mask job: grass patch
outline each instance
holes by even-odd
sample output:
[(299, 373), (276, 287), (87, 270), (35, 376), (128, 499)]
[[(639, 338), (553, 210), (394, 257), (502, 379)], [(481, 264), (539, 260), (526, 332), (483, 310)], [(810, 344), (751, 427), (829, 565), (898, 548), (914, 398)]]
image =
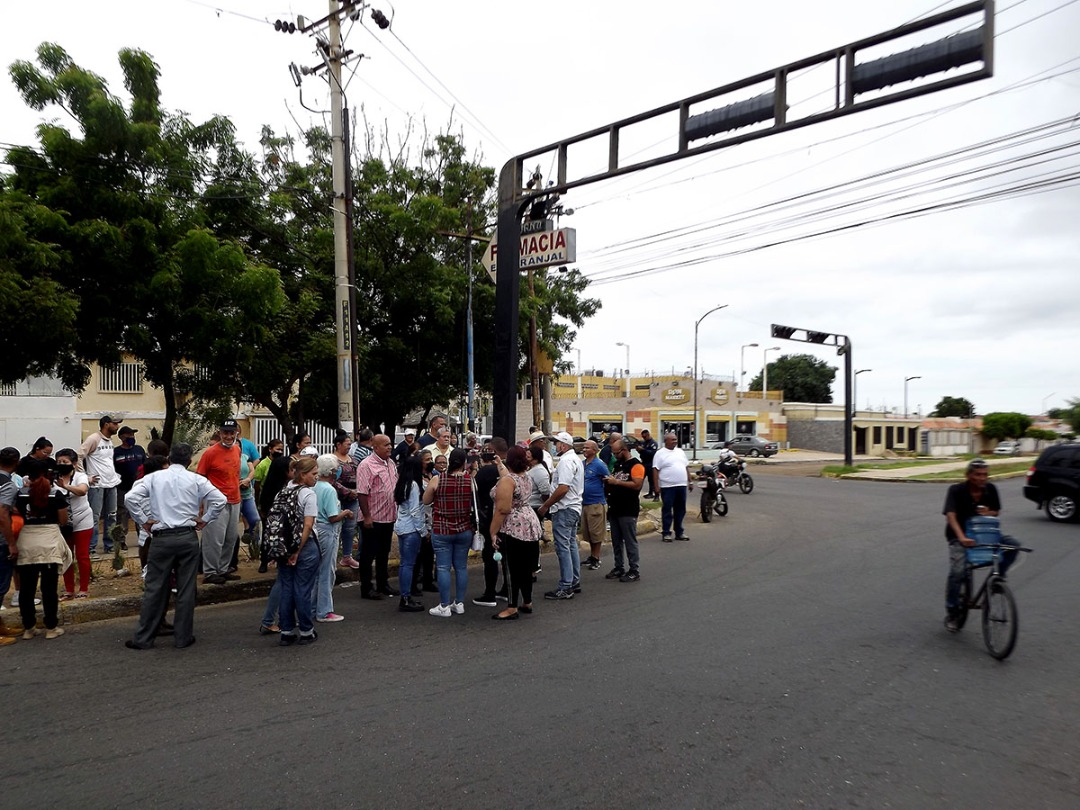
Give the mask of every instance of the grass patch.
[(864, 463), (851, 466), (845, 465), (827, 465), (822, 470), (822, 476), (835, 477), (862, 471), (885, 470), (903, 468), (911, 468), (946, 463), (957, 459), (925, 459), (912, 459), (898, 460), (894, 462), (887, 462)]
[(640, 504), (641, 509), (648, 510), (660, 510), (663, 504), (659, 501), (646, 500), (642, 500)]
[[(1004, 475), (1012, 475), (1026, 472), (1031, 466), (1030, 460), (1026, 461), (990, 466), (990, 474), (992, 478)], [(961, 481), (965, 479), (964, 469), (932, 473), (918, 474), (910, 477), (916, 480), (950, 480)]]

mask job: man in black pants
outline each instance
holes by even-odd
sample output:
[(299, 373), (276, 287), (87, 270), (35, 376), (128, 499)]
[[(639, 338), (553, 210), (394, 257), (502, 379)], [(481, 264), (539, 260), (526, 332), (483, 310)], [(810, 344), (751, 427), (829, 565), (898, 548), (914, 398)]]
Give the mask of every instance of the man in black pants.
[(488, 453), (481, 454), (481, 464), (475, 476), (476, 493), (479, 516), (479, 529), (484, 539), (482, 558), (484, 566), (485, 588), (482, 595), (473, 599), (473, 603), (480, 606), (495, 607), (498, 599), (507, 599), (507, 587), (505, 582), (502, 592), (496, 592), (500, 566), (494, 559), (494, 548), (490, 534), (490, 526), (494, 510), (491, 492), (499, 480), (501, 469), (509, 448), (506, 439), (501, 437), (493, 437), (490, 441), (492, 452), (489, 457)]

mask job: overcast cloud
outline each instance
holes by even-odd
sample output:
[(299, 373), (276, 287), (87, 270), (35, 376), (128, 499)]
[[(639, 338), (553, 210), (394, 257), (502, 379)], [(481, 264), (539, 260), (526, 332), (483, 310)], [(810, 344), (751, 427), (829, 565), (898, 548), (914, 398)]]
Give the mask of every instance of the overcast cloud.
[[(683, 371), (693, 363), (693, 322), (713, 305), (730, 305), (701, 324), (700, 363), (705, 373), (739, 375), (740, 346), (746, 344), (747, 381), (760, 370), (763, 348), (780, 344), (784, 353), (808, 351), (842, 367), (833, 350), (769, 338), (771, 322), (844, 334), (852, 338), (856, 368), (873, 369), (859, 377), (858, 405), (900, 409), (907, 375), (910, 408), (926, 412), (944, 395), (968, 397), (980, 411), (1013, 410), (1035, 413), (1080, 395), (1077, 187), (907, 219), (900, 219), (758, 250), (769, 243), (993, 191), (1032, 178), (1063, 177), (1080, 171), (1076, 117), (1080, 95), (1080, 2), (1052, 12), (1063, 0), (999, 2), (994, 78), (573, 191), (563, 201), (577, 212), (561, 224), (577, 228), (578, 266), (595, 280), (605, 307), (578, 335), (583, 366), (612, 370), (626, 363), (617, 341), (629, 342), (631, 370)], [(512, 155), (961, 4), (929, 0), (788, 2), (545, 2), (398, 0), (392, 35), (357, 24), (346, 45), (366, 54), (348, 88), (350, 104), (399, 137), (409, 114), (437, 129), (449, 120), (446, 86), (465, 106), (454, 113), (468, 144), (497, 168)], [(163, 102), (200, 120), (220, 112), (234, 119), (243, 140), (254, 150), (262, 123), (282, 132), (320, 120), (302, 108), (286, 66), (317, 64), (309, 37), (276, 33), (264, 20), (323, 17), (328, 3), (229, 0), (221, 6), (189, 0), (97, 4), (6, 2), (0, 47), (6, 62), (30, 58), (41, 41), (55, 41), (122, 93), (115, 53), (124, 46), (152, 53), (162, 70)], [(1022, 143), (954, 156), (924, 169), (779, 210), (759, 207), (1059, 120), (1067, 121)], [(0, 142), (31, 144), (41, 115), (25, 108), (8, 79), (0, 83)], [(625, 135), (622, 153), (635, 159), (671, 151), (675, 133), (669, 122)], [(790, 103), (802, 115), (829, 105), (829, 69), (798, 77)], [(725, 220), (722, 226), (617, 253), (610, 248), (666, 231)], [(585, 175), (604, 166), (606, 145), (571, 151), (571, 175)], [(325, 85), (308, 78), (302, 87), (308, 107), (327, 108)], [(703, 256), (702, 264), (634, 276), (629, 274)], [(1050, 149), (1037, 165), (1018, 166), (1015, 157)], [(822, 209), (841, 204), (849, 207), (820, 219)], [(433, 79), (404, 46), (439, 78)]]

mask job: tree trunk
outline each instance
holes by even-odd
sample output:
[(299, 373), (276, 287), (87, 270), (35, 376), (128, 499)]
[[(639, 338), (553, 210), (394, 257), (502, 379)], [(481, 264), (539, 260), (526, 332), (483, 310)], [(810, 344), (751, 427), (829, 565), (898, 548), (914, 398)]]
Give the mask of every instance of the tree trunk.
[(164, 378), (162, 389), (165, 406), (165, 416), (161, 438), (167, 445), (172, 446), (177, 419), (177, 409), (175, 379), (171, 368)]

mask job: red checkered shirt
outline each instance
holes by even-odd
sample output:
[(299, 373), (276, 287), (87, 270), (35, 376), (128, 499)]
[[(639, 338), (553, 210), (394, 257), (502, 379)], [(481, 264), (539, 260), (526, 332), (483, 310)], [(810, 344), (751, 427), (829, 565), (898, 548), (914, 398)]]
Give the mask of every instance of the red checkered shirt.
[(433, 534), (447, 535), (474, 530), (473, 514), (472, 480), (467, 475), (442, 475), (433, 500)]
[(398, 478), (397, 468), (388, 460), (384, 460), (372, 452), (357, 466), (356, 487), (358, 493), (367, 495), (369, 515), (373, 522), (384, 523), (392, 523), (396, 521), (397, 513), (397, 506), (394, 499), (394, 492)]

